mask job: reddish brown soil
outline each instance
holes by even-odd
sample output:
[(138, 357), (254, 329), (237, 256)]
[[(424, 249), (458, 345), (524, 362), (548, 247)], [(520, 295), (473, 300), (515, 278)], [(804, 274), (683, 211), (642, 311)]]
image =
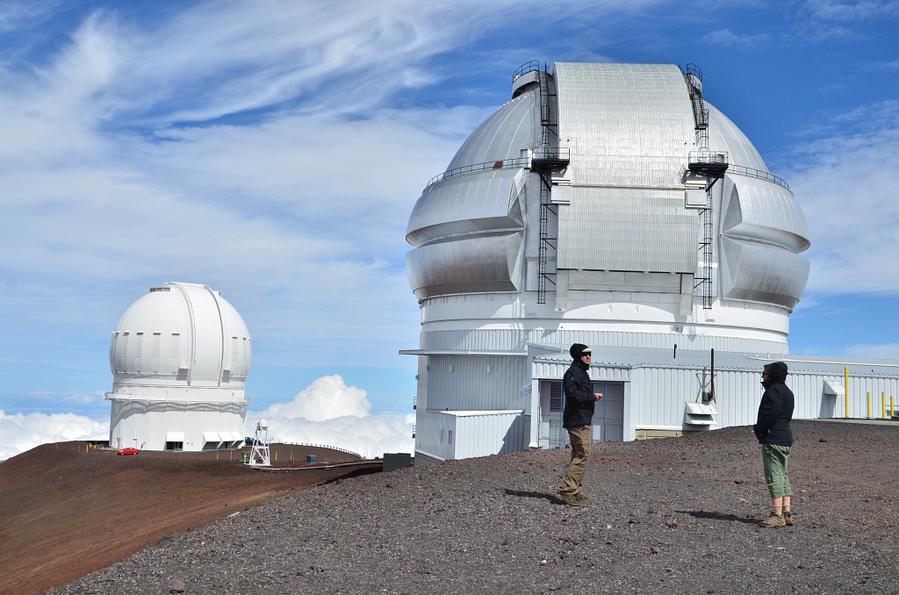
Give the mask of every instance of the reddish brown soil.
[[(351, 475), (380, 470), (380, 461), (354, 466), (275, 473), (251, 469), (239, 463), (240, 451), (193, 453), (142, 453), (136, 456), (116, 456), (114, 450), (89, 448), (83, 441), (43, 445), (0, 464), (0, 593), (35, 593), (66, 583), (89, 572), (103, 568), (159, 541), (165, 536), (194, 529), (278, 495)], [(278, 445), (272, 448), (272, 460), (283, 466), (305, 467), (306, 454), (316, 454), (319, 464), (359, 461), (355, 455), (324, 449), (298, 446)]]

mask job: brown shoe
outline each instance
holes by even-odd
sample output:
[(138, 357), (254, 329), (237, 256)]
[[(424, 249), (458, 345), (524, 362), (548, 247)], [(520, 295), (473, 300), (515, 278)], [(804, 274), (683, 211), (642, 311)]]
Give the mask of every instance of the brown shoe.
[(577, 507), (584, 506), (587, 500), (579, 498), (577, 494), (565, 493), (559, 493), (558, 496), (561, 501), (565, 504), (569, 506)]
[(763, 521), (760, 522), (760, 526), (766, 528), (775, 528), (784, 527), (786, 523), (783, 515), (779, 515), (771, 513), (769, 517)]
[(791, 511), (784, 511), (783, 514), (785, 525), (789, 526), (793, 526), (794, 524), (793, 515)]

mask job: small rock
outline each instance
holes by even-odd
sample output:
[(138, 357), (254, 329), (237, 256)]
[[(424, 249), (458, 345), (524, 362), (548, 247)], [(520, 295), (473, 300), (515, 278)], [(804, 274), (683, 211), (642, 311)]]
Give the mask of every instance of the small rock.
[(543, 559), (540, 561), (540, 565), (546, 565), (547, 563), (547, 559)]
[(655, 547), (651, 547), (650, 549), (650, 553), (653, 554), (658, 554), (658, 549)]
[(186, 587), (184, 582), (180, 580), (172, 580), (169, 584), (169, 593), (183, 593)]
[(667, 527), (673, 529), (678, 527), (678, 523), (676, 519), (672, 519), (666, 522)]

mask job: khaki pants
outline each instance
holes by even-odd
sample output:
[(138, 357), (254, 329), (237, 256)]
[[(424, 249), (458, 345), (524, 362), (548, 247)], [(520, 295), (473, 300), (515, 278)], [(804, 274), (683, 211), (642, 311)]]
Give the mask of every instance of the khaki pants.
[(592, 438), (590, 425), (568, 429), (571, 445), (571, 460), (559, 488), (559, 494), (581, 494), (582, 479), (587, 469), (591, 450)]

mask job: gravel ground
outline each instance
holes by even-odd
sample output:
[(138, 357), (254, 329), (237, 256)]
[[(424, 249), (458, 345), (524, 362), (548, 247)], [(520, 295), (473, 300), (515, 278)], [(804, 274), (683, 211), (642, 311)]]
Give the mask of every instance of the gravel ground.
[(769, 510), (761, 473), (760, 451), (749, 428), (732, 428), (666, 440), (596, 444), (584, 488), (591, 501), (585, 509), (561, 506), (553, 494), (570, 451), (539, 451), (466, 460), (344, 480), (283, 496), (204, 528), (166, 538), (156, 546), (59, 589), (63, 593), (281, 593), (561, 592), (670, 593), (899, 592), (899, 427), (795, 421), (796, 442), (791, 460), (796, 526), (764, 530), (756, 524)]

